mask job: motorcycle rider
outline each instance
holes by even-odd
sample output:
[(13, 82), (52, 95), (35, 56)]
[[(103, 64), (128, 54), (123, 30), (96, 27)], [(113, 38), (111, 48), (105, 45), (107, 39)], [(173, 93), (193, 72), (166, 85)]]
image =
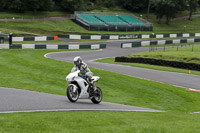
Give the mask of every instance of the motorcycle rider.
[(71, 73), (76, 71), (79, 70), (80, 70), (81, 75), (79, 76), (81, 77), (85, 79), (87, 79), (85, 80), (89, 82), (88, 83), (92, 86), (91, 89), (92, 87), (91, 91), (93, 94), (94, 88), (94, 81), (93, 83), (92, 78), (93, 74), (88, 67), (88, 65), (84, 62), (82, 60), (80, 56), (76, 56), (73, 60), (74, 62), (74, 66), (71, 71)]

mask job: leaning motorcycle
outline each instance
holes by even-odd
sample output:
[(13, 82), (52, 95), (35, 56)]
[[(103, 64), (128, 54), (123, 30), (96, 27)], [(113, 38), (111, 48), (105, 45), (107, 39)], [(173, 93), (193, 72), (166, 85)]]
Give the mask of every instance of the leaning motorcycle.
[[(102, 100), (102, 92), (100, 88), (95, 85), (92, 85), (88, 83), (86, 79), (85, 79), (80, 76), (79, 77), (80, 70), (73, 72), (66, 76), (66, 80), (68, 84), (67, 91), (66, 89), (67, 96), (70, 102), (75, 102), (79, 99), (91, 99), (92, 102), (96, 104), (99, 104)], [(97, 82), (100, 78), (101, 77), (95, 76), (92, 77), (93, 82)]]

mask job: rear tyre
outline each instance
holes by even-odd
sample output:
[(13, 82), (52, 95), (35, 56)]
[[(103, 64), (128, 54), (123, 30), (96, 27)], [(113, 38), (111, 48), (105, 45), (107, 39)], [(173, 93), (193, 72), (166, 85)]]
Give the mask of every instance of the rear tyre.
[(77, 88), (75, 92), (73, 92), (73, 87), (75, 87), (71, 85), (69, 86), (68, 87), (66, 92), (67, 94), (67, 98), (68, 96), (69, 101), (74, 102), (76, 102), (78, 100), (79, 96), (78, 90)]
[(101, 90), (98, 86), (96, 90), (94, 93), (94, 95), (92, 99), (91, 100), (94, 104), (98, 104), (102, 101), (103, 95)]

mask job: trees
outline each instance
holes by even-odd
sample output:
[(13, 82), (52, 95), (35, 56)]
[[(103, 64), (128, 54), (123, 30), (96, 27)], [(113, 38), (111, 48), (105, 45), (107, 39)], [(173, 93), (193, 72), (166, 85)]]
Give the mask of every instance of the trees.
[(35, 12), (39, 10), (40, 6), (41, 5), (40, 0), (27, 0), (26, 3), (27, 9), (30, 11), (34, 11)]
[(20, 12), (24, 12), (24, 11), (26, 8), (24, 1), (26, 0), (0, 0), (0, 8), (3, 9), (14, 11)]
[(52, 0), (41, 0), (40, 3), (41, 3), (40, 6), (39, 10), (44, 11), (50, 11), (54, 10), (55, 2)]
[(24, 12), (26, 8), (24, 1), (25, 0), (12, 0), (8, 3), (9, 5), (9, 7), (8, 8), (15, 11), (20, 12)]
[(148, 4), (148, 0), (120, 0), (120, 4), (123, 5), (121, 6), (128, 10), (133, 11), (140, 11), (146, 8), (147, 8)]
[(35, 12), (39, 10), (43, 10), (48, 11), (54, 8), (54, 1), (52, 0), (41, 0), (43, 1), (37, 0), (0, 0), (0, 7), (1, 9), (5, 9), (11, 11), (21, 12), (28, 11), (33, 11)]
[(54, 7), (55, 4), (53, 0), (41, 0), (43, 1), (39, 0), (23, 0), (25, 4), (27, 9), (25, 10), (30, 11), (36, 12), (39, 11), (51, 11)]
[(154, 3), (155, 12), (156, 16), (159, 21), (159, 23), (164, 16), (166, 17), (166, 24), (169, 24), (170, 19), (176, 16), (174, 15), (177, 13), (176, 10), (176, 6), (174, 2), (172, 1), (174, 0), (155, 0)]
[(165, 15), (166, 19), (166, 24), (169, 24), (170, 20), (175, 17), (178, 12), (183, 10), (184, 9), (185, 1), (186, 0), (175, 0), (177, 1), (173, 0), (154, 0), (153, 3), (155, 11), (156, 16), (160, 23), (160, 21)]
[(61, 7), (66, 11), (71, 11), (69, 12), (78, 11), (82, 11), (89, 10), (93, 9), (94, 3), (90, 0), (61, 0)]
[(188, 20), (192, 20), (192, 16), (193, 12), (195, 12), (197, 8), (200, 4), (200, 0), (188, 0), (186, 1), (188, 6), (189, 11), (189, 15)]
[(165, 16), (167, 25), (173, 17), (174, 18), (175, 16), (179, 11), (186, 10), (186, 9), (190, 11), (189, 18), (187, 19), (191, 20), (192, 17), (192, 13), (197, 9), (200, 4), (200, 0), (117, 0), (119, 1), (113, 0), (0, 0), (0, 10), (15, 11), (19, 12), (30, 11), (35, 11), (33, 12), (41, 11), (62, 10), (64, 10), (68, 12), (81, 11), (87, 11), (95, 9), (110, 8), (121, 7), (130, 11), (139, 12), (144, 11), (142, 12), (147, 11), (147, 17), (148, 15), (150, 10), (151, 10), (156, 14), (157, 18), (160, 21), (163, 17), (164, 19)]
[(148, 0), (147, 15), (147, 19), (149, 16), (150, 9), (153, 1), (153, 0)]

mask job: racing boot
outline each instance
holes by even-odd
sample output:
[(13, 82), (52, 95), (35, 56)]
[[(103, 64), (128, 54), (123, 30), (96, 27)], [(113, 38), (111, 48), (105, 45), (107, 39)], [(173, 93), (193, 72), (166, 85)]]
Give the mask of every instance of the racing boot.
[(89, 97), (95, 96), (94, 95), (94, 91), (95, 87), (94, 82), (90, 82), (89, 93)]

